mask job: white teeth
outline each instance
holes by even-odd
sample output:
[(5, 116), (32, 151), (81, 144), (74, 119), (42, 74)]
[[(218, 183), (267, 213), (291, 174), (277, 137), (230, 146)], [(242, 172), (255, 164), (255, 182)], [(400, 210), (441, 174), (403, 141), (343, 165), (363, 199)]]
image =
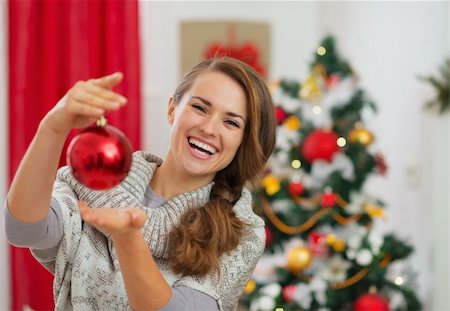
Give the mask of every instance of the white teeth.
[(217, 150), (213, 147), (199, 141), (194, 138), (190, 137), (192, 138), (189, 138), (189, 143), (194, 145), (213, 154), (217, 152)]

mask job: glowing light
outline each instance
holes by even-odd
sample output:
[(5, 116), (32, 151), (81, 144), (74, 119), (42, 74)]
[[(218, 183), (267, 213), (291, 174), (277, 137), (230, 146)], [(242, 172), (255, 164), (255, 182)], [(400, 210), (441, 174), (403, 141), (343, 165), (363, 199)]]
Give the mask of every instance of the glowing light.
[(394, 282), (396, 283), (394, 284), (401, 286), (399, 285), (403, 285), (404, 281), (404, 280), (403, 278), (399, 276), (400, 277), (396, 277)]
[(320, 106), (316, 105), (312, 108), (314, 109), (312, 110), (314, 114), (318, 115), (322, 112), (322, 108)]
[(278, 307), (274, 310), (277, 311), (284, 311), (284, 308)]
[(344, 147), (346, 144), (347, 143), (345, 138), (343, 137), (339, 137), (337, 140), (337, 145), (340, 147)]
[(295, 169), (297, 169), (301, 167), (301, 161), (299, 160), (294, 160), (291, 162), (291, 166)]
[(317, 52), (318, 55), (322, 56), (326, 54), (326, 49), (324, 47), (320, 46), (321, 47), (318, 47), (316, 52)]

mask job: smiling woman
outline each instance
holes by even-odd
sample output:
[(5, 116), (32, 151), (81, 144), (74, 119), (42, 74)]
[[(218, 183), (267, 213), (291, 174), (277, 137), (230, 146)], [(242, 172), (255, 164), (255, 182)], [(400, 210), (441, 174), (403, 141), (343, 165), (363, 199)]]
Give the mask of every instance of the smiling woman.
[(108, 110), (119, 110), (127, 100), (111, 89), (124, 79), (121, 73), (76, 83), (44, 118), (15, 176), (6, 202), (5, 215), (7, 237), (12, 244), (31, 248), (35, 257), (55, 275), (55, 309), (75, 308), (93, 310), (100, 306), (105, 309), (162, 310), (235, 310), (240, 296), (265, 246), (264, 222), (252, 211), (251, 194), (245, 187), (247, 183), (256, 182), (273, 150), (275, 142), (275, 118), (272, 100), (266, 85), (259, 75), (246, 64), (232, 58), (218, 58), (201, 62), (185, 76), (169, 101), (167, 116), (171, 128), (169, 149), (164, 160), (143, 151), (134, 152), (132, 167), (128, 176), (119, 186), (104, 192), (89, 189), (77, 182), (67, 166), (55, 171), (65, 139), (72, 128), (85, 126)]

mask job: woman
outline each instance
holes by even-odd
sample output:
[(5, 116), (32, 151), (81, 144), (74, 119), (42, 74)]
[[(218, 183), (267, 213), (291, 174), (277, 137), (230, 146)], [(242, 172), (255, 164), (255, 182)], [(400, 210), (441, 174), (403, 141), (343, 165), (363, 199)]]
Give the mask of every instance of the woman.
[(132, 167), (128, 176), (119, 186), (107, 191), (96, 191), (86, 188), (75, 180), (67, 166), (57, 170), (58, 161), (66, 138), (71, 129), (87, 126), (108, 111), (120, 109), (127, 100), (111, 89), (123, 79), (119, 73), (92, 80), (78, 82), (42, 120), (15, 176), (6, 202), (5, 221), (8, 239), (12, 244), (31, 248), (35, 257), (55, 275), (54, 283), (55, 309), (60, 310), (160, 310), (235, 310), (241, 293), (264, 249), (265, 239), (263, 221), (252, 212), (251, 195), (244, 187), (247, 182), (255, 182), (273, 149), (275, 141), (275, 121), (272, 101), (264, 82), (250, 67), (239, 61), (229, 58), (219, 58), (201, 62), (184, 77), (169, 102), (168, 121), (172, 125), (168, 151), (164, 161), (150, 154), (140, 151), (134, 153)]

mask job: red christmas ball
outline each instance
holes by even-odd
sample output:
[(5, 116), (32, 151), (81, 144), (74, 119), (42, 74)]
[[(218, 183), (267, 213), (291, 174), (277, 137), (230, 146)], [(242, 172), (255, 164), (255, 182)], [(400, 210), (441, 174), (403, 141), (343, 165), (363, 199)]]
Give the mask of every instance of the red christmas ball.
[(103, 126), (91, 126), (79, 132), (72, 140), (69, 145), (67, 155), (67, 162), (71, 169), (73, 175), (79, 182), (89, 188), (97, 190), (105, 190), (116, 186), (127, 176), (131, 166), (133, 150), (131, 144), (124, 134), (118, 129), (109, 125)]
[(284, 109), (279, 106), (276, 106), (275, 109), (275, 114), (276, 120), (278, 125), (282, 124), (287, 117), (288, 117), (288, 115), (284, 110)]
[(330, 161), (333, 155), (341, 149), (337, 144), (338, 135), (330, 130), (317, 129), (310, 133), (305, 139), (301, 147), (301, 151), (305, 159), (310, 163), (314, 162), (316, 160), (320, 159)]
[(288, 190), (291, 195), (294, 196), (300, 196), (304, 191), (304, 187), (303, 183), (299, 182), (291, 182), (288, 186)]
[(266, 226), (265, 227), (266, 242), (266, 246), (270, 246), (272, 244), (273, 240), (273, 234), (271, 230)]
[(390, 311), (389, 304), (386, 298), (378, 294), (374, 294), (368, 293), (359, 297), (354, 304), (353, 310), (356, 311)]

